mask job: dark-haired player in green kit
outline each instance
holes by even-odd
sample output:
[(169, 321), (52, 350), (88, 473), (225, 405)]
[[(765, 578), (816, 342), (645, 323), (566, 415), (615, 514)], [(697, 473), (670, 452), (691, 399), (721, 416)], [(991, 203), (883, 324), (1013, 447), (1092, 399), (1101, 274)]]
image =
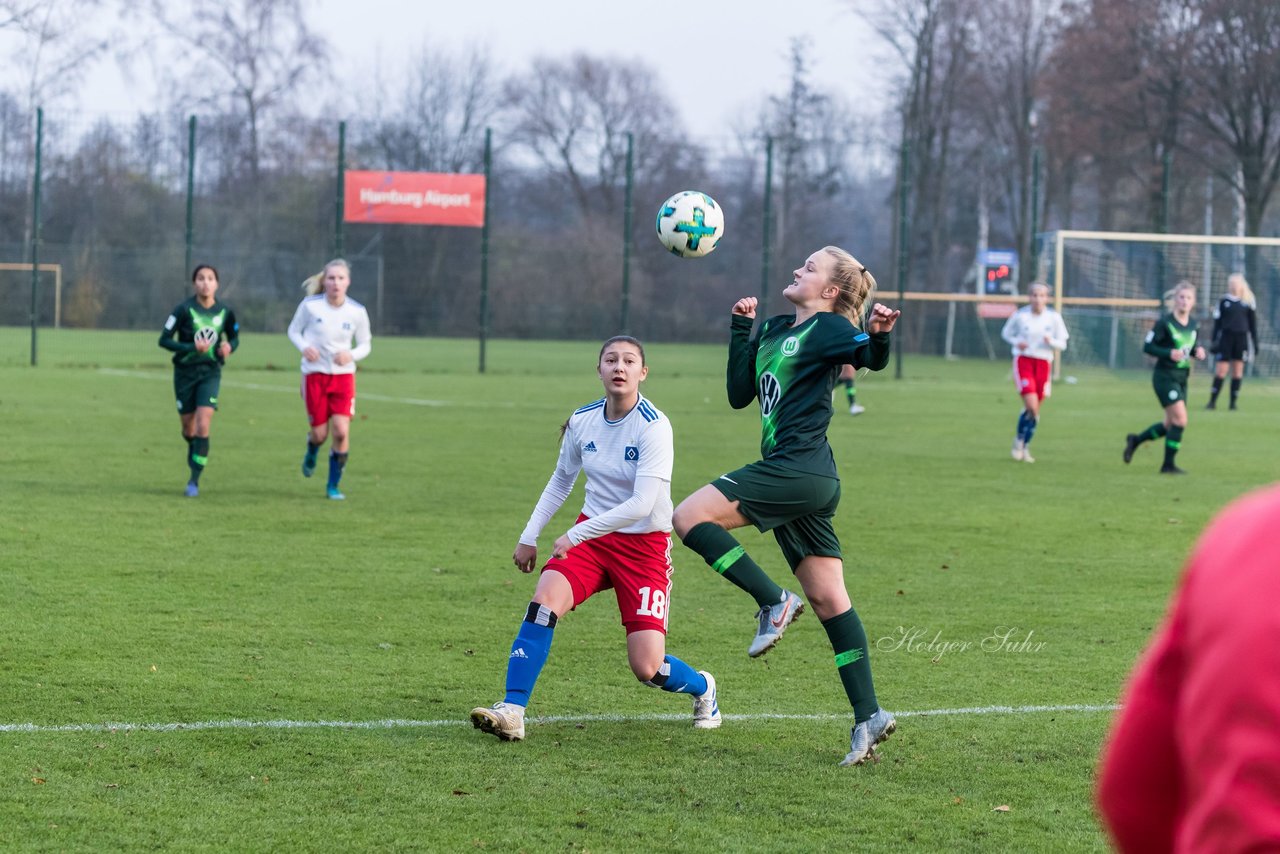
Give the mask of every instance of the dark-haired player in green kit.
[(685, 499), (674, 512), (673, 525), (682, 541), (722, 575), (756, 599), (759, 626), (747, 655), (760, 656), (773, 646), (805, 605), (798, 596), (774, 583), (746, 553), (729, 531), (749, 524), (773, 533), (804, 593), (826, 631), (835, 654), (835, 666), (854, 712), (850, 750), (841, 765), (858, 765), (873, 757), (875, 747), (897, 727), (893, 716), (879, 707), (871, 677), (866, 634), (845, 587), (841, 548), (832, 523), (842, 489), (826, 433), (833, 413), (832, 390), (844, 364), (880, 370), (888, 363), (889, 334), (901, 312), (876, 304), (868, 316), (865, 333), (856, 327), (875, 282), (864, 266), (846, 251), (830, 245), (810, 255), (782, 294), (795, 307), (795, 313), (765, 319), (755, 339), (750, 336), (758, 302), (753, 296), (738, 300), (732, 309), (727, 385), (730, 405), (739, 410), (758, 400), (761, 413), (761, 460), (724, 475)]
[(1205, 359), (1205, 349), (1197, 344), (1197, 322), (1190, 316), (1195, 303), (1195, 285), (1182, 280), (1165, 297), (1170, 312), (1158, 319), (1144, 342), (1144, 352), (1157, 358), (1153, 374), (1153, 389), (1165, 412), (1164, 421), (1153, 424), (1140, 434), (1127, 434), (1123, 458), (1126, 464), (1130, 462), (1136, 449), (1145, 442), (1165, 437), (1164, 459), (1160, 472), (1166, 474), (1186, 474), (1174, 462), (1189, 418), (1186, 403), (1187, 385), (1192, 358)]
[(238, 326), (233, 310), (216, 299), (219, 280), (216, 268), (203, 264), (196, 267), (192, 275), (194, 296), (175, 307), (167, 319), (159, 339), (159, 346), (173, 352), (175, 395), (184, 438), (188, 445), (187, 459), (190, 475), (185, 492), (187, 498), (199, 495), (198, 481), (208, 459), (211, 420), (217, 405), (222, 367), (227, 356), (238, 348)]

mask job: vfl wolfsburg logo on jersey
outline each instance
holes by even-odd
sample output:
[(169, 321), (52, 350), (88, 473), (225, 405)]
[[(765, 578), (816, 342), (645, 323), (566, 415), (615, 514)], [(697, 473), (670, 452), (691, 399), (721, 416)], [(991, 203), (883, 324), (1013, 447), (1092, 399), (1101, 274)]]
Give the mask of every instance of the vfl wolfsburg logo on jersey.
[(757, 385), (762, 421), (762, 449), (767, 453), (775, 446), (778, 427), (775, 417), (782, 399), (795, 375), (796, 365), (788, 359), (799, 354), (803, 340), (817, 326), (811, 325), (798, 334), (789, 336), (779, 343), (774, 339), (764, 343), (757, 355)]

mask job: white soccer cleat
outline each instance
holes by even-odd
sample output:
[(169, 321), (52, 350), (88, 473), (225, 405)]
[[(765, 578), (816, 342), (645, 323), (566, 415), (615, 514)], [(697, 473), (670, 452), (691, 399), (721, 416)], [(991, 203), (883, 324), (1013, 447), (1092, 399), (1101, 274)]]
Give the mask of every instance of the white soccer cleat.
[(1028, 463), (1035, 463), (1035, 458), (1031, 454), (1029, 450), (1024, 448), (1022, 457), (1022, 461)]
[(753, 658), (762, 655), (776, 645), (780, 638), (792, 621), (804, 611), (804, 604), (800, 598), (793, 593), (784, 590), (780, 602), (770, 607), (762, 608), (756, 614), (759, 621), (758, 630), (748, 649), (748, 655)]
[(851, 750), (839, 765), (844, 766), (860, 765), (875, 756), (875, 747), (889, 737), (896, 729), (896, 721), (891, 714), (878, 708), (871, 718), (855, 726), (851, 734)]
[(713, 676), (705, 671), (698, 671), (707, 681), (707, 689), (702, 695), (693, 695), (693, 727), (700, 729), (714, 729), (720, 726), (722, 720), (718, 705), (716, 681)]
[(496, 736), (503, 741), (516, 741), (523, 740), (525, 736), (524, 715), (525, 707), (499, 702), (490, 707), (479, 707), (472, 710), (470, 716), (473, 726), (482, 731)]
[(1011, 452), (1012, 459), (1016, 461), (1024, 461), (1026, 452), (1025, 449), (1025, 443), (1020, 439), (1015, 438), (1012, 445)]
[(849, 411), (851, 415), (855, 416), (861, 414), (866, 411), (864, 407), (856, 403), (851, 404)]

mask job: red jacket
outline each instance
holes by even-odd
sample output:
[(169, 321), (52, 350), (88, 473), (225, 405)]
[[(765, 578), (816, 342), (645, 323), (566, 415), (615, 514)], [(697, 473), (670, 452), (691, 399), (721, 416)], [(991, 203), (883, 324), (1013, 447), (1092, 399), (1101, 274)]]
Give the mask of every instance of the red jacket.
[(1123, 852), (1241, 852), (1280, 851), (1280, 487), (1270, 487), (1235, 502), (1211, 523), (1191, 557), (1166, 619), (1134, 671), (1101, 761), (1097, 796), (1099, 809), (1117, 847)]

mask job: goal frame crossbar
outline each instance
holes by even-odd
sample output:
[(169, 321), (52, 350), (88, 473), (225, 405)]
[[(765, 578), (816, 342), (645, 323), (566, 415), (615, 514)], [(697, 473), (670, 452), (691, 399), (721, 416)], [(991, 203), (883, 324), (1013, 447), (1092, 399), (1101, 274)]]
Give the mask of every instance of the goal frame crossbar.
[[(60, 324), (63, 280), (61, 263), (39, 263), (38, 272), (54, 272), (55, 285), (54, 296), (54, 328), (60, 328)], [(0, 272), (31, 272), (33, 265), (29, 262), (0, 262)]]
[(1119, 232), (1064, 229), (1049, 233), (1054, 236), (1054, 280), (1053, 285), (1056, 309), (1061, 310), (1062, 304), (1070, 304), (1069, 300), (1064, 300), (1062, 293), (1063, 286), (1065, 246), (1067, 239), (1091, 240), (1133, 243), (1137, 242), (1174, 244), (1244, 246), (1270, 246), (1280, 248), (1280, 238), (1251, 237), (1204, 234), (1177, 234), (1134, 232)]

